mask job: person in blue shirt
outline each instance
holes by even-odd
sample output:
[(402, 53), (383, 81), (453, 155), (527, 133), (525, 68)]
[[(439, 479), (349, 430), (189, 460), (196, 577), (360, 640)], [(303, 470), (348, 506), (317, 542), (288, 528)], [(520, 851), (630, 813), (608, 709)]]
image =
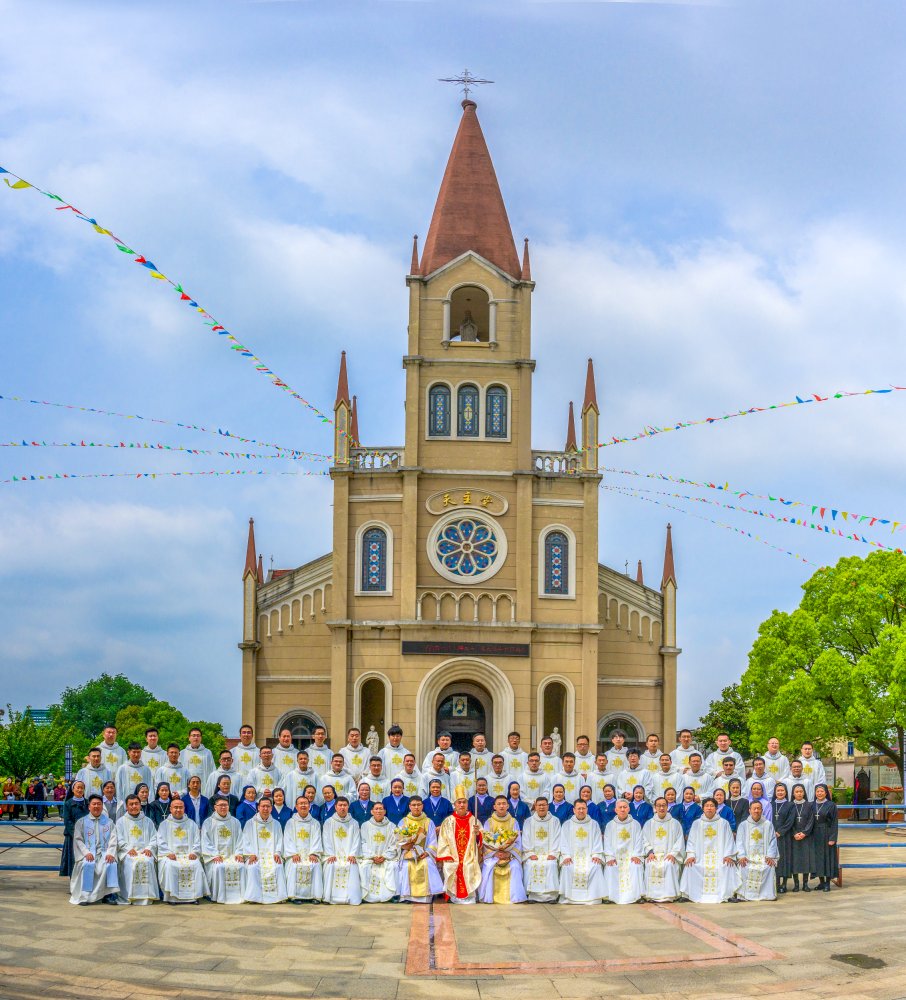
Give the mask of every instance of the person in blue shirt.
[(573, 807), (572, 803), (567, 802), (565, 796), (565, 787), (559, 783), (554, 785), (551, 791), (550, 812), (562, 823), (571, 818), (573, 814)]
[(616, 789), (614, 785), (610, 784), (606, 784), (602, 791), (603, 799), (597, 806), (599, 816), (598, 821), (603, 833), (609, 822), (615, 818), (615, 809), (617, 801)]
[(439, 780), (432, 780), (429, 784), (429, 796), (424, 801), (424, 813), (438, 828), (443, 820), (453, 813), (453, 807), (451, 801), (441, 795), (442, 786)]
[(682, 801), (672, 808), (671, 813), (682, 825), (684, 836), (688, 838), (693, 822), (703, 814), (701, 805), (695, 801), (695, 790), (688, 786), (683, 792)]
[(390, 795), (384, 797), (382, 801), (386, 811), (386, 819), (396, 826), (408, 815), (410, 798), (404, 795), (404, 784), (402, 779), (395, 779), (391, 782)]
[(320, 821), (323, 825), (330, 817), (334, 815), (337, 797), (334, 785), (327, 784), (321, 790), (321, 794), (324, 801), (321, 807), (321, 812)]
[(211, 813), (212, 809), (208, 798), (201, 794), (201, 778), (194, 774), (188, 781), (188, 789), (183, 798), (186, 817), (193, 820), (200, 828)]
[(273, 793), (273, 801), (272, 818), (278, 822), (282, 830), (293, 814), (293, 810), (289, 808), (285, 800), (285, 791), (281, 788), (276, 788)]
[(585, 802), (587, 806), (587, 815), (592, 821), (601, 825), (601, 815), (597, 804), (592, 801), (593, 797), (593, 788), (589, 785), (582, 785), (579, 790), (579, 799)]
[(520, 792), (520, 786), (518, 782), (514, 781), (509, 784), (508, 789), (508, 811), (516, 821), (521, 831), (525, 821), (531, 817), (531, 811), (528, 805), (522, 800)]
[(654, 816), (654, 812), (653, 807), (645, 800), (645, 788), (641, 785), (636, 785), (633, 789), (632, 799), (630, 801), (630, 814), (640, 825), (644, 827), (645, 823)]
[(486, 778), (479, 778), (476, 782), (476, 793), (469, 801), (470, 807), (479, 823), (483, 826), (494, 812), (493, 806), (494, 798), (488, 794), (488, 786)]
[(243, 828), (249, 820), (257, 814), (257, 808), (256, 791), (254, 785), (246, 785), (243, 789), (242, 794), (242, 798), (236, 810), (236, 816)]
[(712, 792), (712, 796), (718, 804), (718, 814), (727, 820), (731, 828), (731, 830), (735, 835), (736, 829), (736, 817), (732, 808), (727, 804), (725, 790), (718, 788)]
[(373, 806), (370, 796), (371, 794), (371, 786), (366, 782), (361, 782), (358, 786), (358, 798), (351, 802), (349, 809), (349, 815), (358, 822), (360, 826), (370, 819)]

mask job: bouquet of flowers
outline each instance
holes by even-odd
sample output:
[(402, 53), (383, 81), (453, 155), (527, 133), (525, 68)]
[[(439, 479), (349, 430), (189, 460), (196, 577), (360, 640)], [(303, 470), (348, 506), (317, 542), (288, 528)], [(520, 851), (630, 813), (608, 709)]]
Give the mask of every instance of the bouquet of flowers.
[[(517, 835), (515, 831), (501, 830), (484, 831), (484, 842), (486, 849), (492, 853), (505, 850), (516, 841)], [(504, 865), (507, 862), (497, 862)]]
[(424, 831), (421, 825), (408, 819), (398, 827), (400, 840), (404, 842), (418, 839)]

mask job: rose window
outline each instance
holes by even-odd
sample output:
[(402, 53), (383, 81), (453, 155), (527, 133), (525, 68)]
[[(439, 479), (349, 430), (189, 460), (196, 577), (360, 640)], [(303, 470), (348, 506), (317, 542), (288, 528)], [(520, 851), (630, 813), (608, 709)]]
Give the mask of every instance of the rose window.
[(492, 527), (475, 518), (466, 517), (448, 523), (440, 532), (435, 542), (435, 554), (438, 561), (448, 573), (461, 577), (474, 577), (485, 573), (496, 561), (500, 553), (500, 549), (495, 531)]

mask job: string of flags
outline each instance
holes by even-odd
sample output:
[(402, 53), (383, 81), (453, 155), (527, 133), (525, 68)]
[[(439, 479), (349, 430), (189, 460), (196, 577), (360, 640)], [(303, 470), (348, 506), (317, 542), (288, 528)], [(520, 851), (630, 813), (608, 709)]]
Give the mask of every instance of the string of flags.
[(776, 502), (788, 507), (801, 507), (810, 508), (811, 516), (836, 521), (839, 516), (844, 522), (852, 522), (860, 527), (872, 528), (878, 525), (891, 525), (891, 532), (906, 530), (906, 523), (871, 515), (854, 513), (825, 505), (811, 504), (807, 502), (785, 499), (781, 497), (733, 488), (728, 482), (721, 483), (706, 481), (698, 481), (684, 477), (676, 477), (662, 473), (647, 473), (610, 467), (599, 467), (598, 471), (614, 473), (627, 476), (652, 479), (729, 493), (740, 499), (748, 497)]
[(161, 271), (156, 264), (130, 247), (127, 243), (97, 221), (57, 195), (47, 191), (24, 179), (7, 168), (0, 166), (0, 174), (10, 190), (31, 189), (60, 204), (53, 207), (60, 212), (71, 211), (76, 218), (90, 225), (97, 234), (110, 237), (118, 250), (132, 257), (135, 263), (146, 269), (150, 277), (168, 283), (178, 295), (180, 300), (196, 312), (211, 331), (228, 341), (230, 350), (236, 351), (240, 356), (251, 360), (256, 370), (267, 378), (277, 387), (286, 392), (305, 406), (325, 424), (332, 424), (333, 420), (283, 380), (244, 344), (231, 334), (217, 319), (186, 292), (182, 284), (173, 280)]
[(144, 442), (98, 442), (81, 440), (68, 442), (22, 440), (5, 442), (0, 441), (0, 448), (21, 447), (127, 449), (166, 451), (196, 456), (215, 456), (249, 460), (290, 459), (294, 461), (309, 460), (308, 456), (297, 456), (283, 453), (273, 454), (248, 453), (218, 450), (188, 448), (183, 446)]
[(796, 397), (791, 401), (765, 406), (756, 406), (726, 413), (720, 416), (680, 422), (664, 426), (647, 425), (635, 435), (623, 437), (612, 436), (610, 440), (599, 443), (598, 447), (603, 448), (653, 437), (665, 433), (701, 425), (712, 425), (734, 418), (797, 406), (825, 403), (829, 401), (859, 396), (884, 395), (899, 391), (906, 391), (906, 386), (891, 385), (887, 388), (859, 390), (854, 392), (844, 391), (823, 394), (811, 393)]
[(277, 471), (271, 470), (244, 470), (170, 471), (144, 472), (88, 473), (64, 473), (26, 474), (0, 480), (0, 485), (40, 481), (86, 479), (109, 479), (113, 478), (154, 479), (172, 477), (204, 476), (208, 477), (217, 476), (328, 476), (327, 471), (307, 470)]
[(730, 510), (737, 511), (782, 523), (811, 529), (828, 535), (866, 544), (875, 548), (902, 554), (902, 549), (888, 546), (855, 533), (846, 534), (838, 528), (823, 524), (819, 524), (800, 518), (795, 518), (722, 502), (706, 497), (701, 497), (671, 492), (629, 487), (621, 487), (624, 491), (634, 494), (642, 494), (651, 493), (697, 503), (714, 505)]
[(748, 538), (808, 565), (815, 566), (819, 565), (798, 554), (778, 546), (756, 534), (737, 527), (657, 499), (628, 491), (626, 487), (606, 486), (604, 488), (617, 494), (632, 499), (640, 500), (658, 505), (698, 519)]
[(272, 448), (295, 458), (307, 458), (326, 459), (331, 457), (325, 454), (290, 448), (274, 443), (241, 436), (220, 428), (214, 429), (191, 423), (108, 410), (100, 408), (43, 400), (38, 400), (12, 395), (0, 395), (0, 401), (9, 401), (74, 410), (82, 412), (154, 423), (162, 425), (177, 427), (184, 430), (197, 431), (220, 437), (232, 439), (243, 443)]

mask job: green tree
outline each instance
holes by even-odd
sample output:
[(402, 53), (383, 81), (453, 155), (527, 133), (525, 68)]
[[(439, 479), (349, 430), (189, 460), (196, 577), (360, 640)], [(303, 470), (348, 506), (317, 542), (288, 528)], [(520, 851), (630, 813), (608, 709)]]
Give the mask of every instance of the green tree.
[(65, 749), (66, 745), (73, 742), (78, 734), (56, 717), (49, 725), (37, 726), (27, 709), (20, 713), (8, 705), (8, 722), (0, 726), (0, 773), (11, 777), (20, 782), (25, 782), (36, 776), (50, 772), (59, 775), (63, 773)]
[(707, 713), (700, 718), (701, 726), (693, 733), (696, 743), (715, 750), (717, 736), (724, 731), (730, 738), (732, 748), (741, 754), (745, 760), (757, 754), (757, 750), (753, 743), (749, 726), (750, 706), (738, 682), (724, 688), (719, 699), (711, 701)]
[(131, 681), (123, 673), (114, 676), (104, 673), (98, 677), (78, 687), (67, 687), (63, 692), (57, 705), (51, 706), (58, 714), (64, 724), (76, 729), (84, 735), (87, 740), (97, 740), (105, 726), (113, 722), (121, 709), (131, 705), (142, 706), (154, 701), (154, 697), (147, 689)]
[(212, 753), (216, 762), (220, 752), (225, 748), (225, 737), (221, 723), (189, 720), (179, 709), (167, 702), (155, 700), (141, 706), (132, 705), (124, 708), (118, 713), (115, 723), (119, 731), (118, 740), (123, 747), (133, 741), (145, 745), (145, 731), (152, 726), (158, 729), (161, 743), (165, 748), (170, 741), (176, 743), (182, 748), (187, 744), (189, 729), (197, 726), (202, 731), (204, 744)]
[(750, 705), (750, 726), (753, 735), (762, 745), (767, 738), (777, 736), (785, 749), (792, 749), (809, 739), (821, 753), (837, 740), (852, 739), (860, 750), (888, 755), (903, 776), (903, 733), (906, 722), (906, 555), (893, 552), (875, 552), (865, 558), (845, 557), (834, 566), (820, 569), (803, 586), (804, 595), (798, 608), (791, 613), (776, 611), (761, 626), (740, 685)]

